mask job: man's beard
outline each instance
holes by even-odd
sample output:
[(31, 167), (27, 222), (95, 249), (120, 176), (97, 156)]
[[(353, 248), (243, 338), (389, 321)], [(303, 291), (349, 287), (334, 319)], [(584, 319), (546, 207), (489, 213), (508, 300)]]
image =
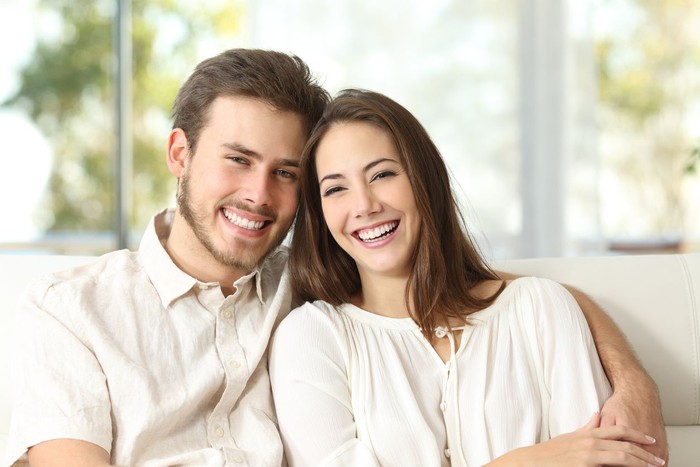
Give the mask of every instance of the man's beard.
[(258, 255), (253, 248), (240, 247), (238, 252), (225, 251), (217, 248), (207, 227), (207, 214), (205, 209), (200, 209), (191, 197), (189, 172), (185, 172), (180, 178), (177, 197), (177, 202), (180, 213), (188, 224), (199, 241), (214, 258), (221, 264), (245, 271), (252, 271), (265, 256), (273, 249), (282, 243), (287, 234), (286, 230), (281, 231), (270, 245), (269, 249)]

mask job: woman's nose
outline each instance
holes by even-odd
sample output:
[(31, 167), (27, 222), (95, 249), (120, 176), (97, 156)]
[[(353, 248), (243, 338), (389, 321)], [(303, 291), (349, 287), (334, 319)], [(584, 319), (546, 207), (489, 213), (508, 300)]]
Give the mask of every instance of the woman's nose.
[(355, 213), (356, 216), (365, 216), (378, 211), (380, 208), (380, 204), (373, 192), (370, 188), (365, 188), (358, 191), (356, 197), (355, 204), (356, 202)]

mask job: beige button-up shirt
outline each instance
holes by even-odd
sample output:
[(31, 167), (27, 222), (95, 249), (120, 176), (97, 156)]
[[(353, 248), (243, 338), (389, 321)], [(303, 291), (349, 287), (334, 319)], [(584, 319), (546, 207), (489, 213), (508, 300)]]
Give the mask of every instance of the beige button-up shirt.
[(7, 454), (9, 464), (24, 454), (29, 447), (46, 440), (68, 438), (84, 440), (101, 446), (110, 453), (113, 465), (280, 466), (284, 461), (276, 422), (267, 367), (267, 345), (274, 328), (290, 308), (291, 298), (287, 270), (287, 251), (282, 247), (271, 253), (259, 268), (235, 282), (235, 293), (225, 298), (218, 283), (202, 283), (175, 267), (163, 246), (171, 228), (172, 210), (157, 214), (145, 232), (138, 252), (120, 251), (105, 255), (90, 265), (42, 278), (29, 289), (18, 317), (19, 348), (17, 356), (15, 404)]

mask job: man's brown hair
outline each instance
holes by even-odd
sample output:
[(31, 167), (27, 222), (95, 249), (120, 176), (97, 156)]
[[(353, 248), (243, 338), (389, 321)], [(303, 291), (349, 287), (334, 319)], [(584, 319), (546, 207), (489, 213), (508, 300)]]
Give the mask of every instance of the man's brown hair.
[(220, 96), (241, 96), (255, 98), (267, 103), (278, 110), (294, 112), (302, 116), (309, 132), (322, 114), (324, 108), (330, 99), (329, 95), (316, 81), (305, 62), (296, 56), (275, 51), (256, 49), (231, 49), (205, 60), (200, 63), (179, 90), (173, 108), (173, 128), (181, 128), (187, 137), (190, 150), (194, 153), (202, 129), (207, 123), (209, 110), (213, 101)]

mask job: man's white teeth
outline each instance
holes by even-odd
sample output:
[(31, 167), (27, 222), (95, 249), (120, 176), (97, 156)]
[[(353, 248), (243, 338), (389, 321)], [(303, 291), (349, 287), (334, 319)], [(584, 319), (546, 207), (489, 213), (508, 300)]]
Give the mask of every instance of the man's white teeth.
[(358, 233), (359, 238), (366, 242), (376, 241), (386, 234), (386, 233), (394, 230), (397, 226), (398, 222), (394, 221), (377, 227), (373, 229), (365, 230)]
[(250, 230), (261, 230), (264, 224), (264, 221), (254, 221), (243, 218), (233, 213), (223, 210), (224, 216), (232, 223), (240, 227)]

